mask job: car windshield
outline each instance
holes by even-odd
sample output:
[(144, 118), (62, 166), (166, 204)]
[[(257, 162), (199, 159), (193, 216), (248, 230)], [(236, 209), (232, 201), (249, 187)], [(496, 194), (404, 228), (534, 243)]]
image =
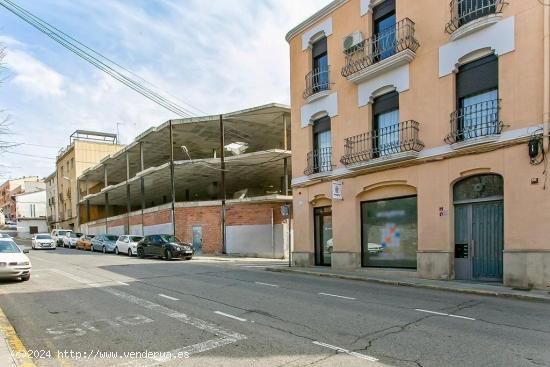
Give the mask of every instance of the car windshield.
[(164, 243), (175, 242), (180, 242), (175, 236), (171, 235), (159, 235), (160, 240)]
[(11, 236), (7, 234), (0, 233), (0, 238), (11, 238)]
[(0, 241), (0, 253), (20, 253), (21, 251), (14, 241)]
[(96, 236), (94, 235), (88, 235), (86, 236), (90, 239), (92, 239)]
[(75, 233), (67, 233), (67, 234), (66, 236), (70, 238), (75, 238), (77, 237)]
[(111, 241), (116, 241), (117, 239), (117, 237), (113, 235), (107, 235), (103, 238), (106, 240)]
[(38, 235), (37, 234), (36, 239), (51, 239), (51, 236), (49, 235)]
[(73, 232), (67, 231), (59, 231), (58, 234), (60, 236), (67, 236), (71, 233)]
[(139, 236), (131, 236), (130, 239), (131, 242), (140, 242), (138, 241), (142, 240), (143, 237)]

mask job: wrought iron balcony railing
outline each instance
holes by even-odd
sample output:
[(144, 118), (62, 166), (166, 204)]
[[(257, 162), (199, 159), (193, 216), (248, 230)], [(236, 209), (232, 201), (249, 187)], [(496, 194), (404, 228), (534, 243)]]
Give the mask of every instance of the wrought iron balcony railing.
[(450, 7), (451, 18), (446, 27), (446, 31), (450, 34), (452, 33), (462, 26), (474, 20), (488, 15), (501, 13), (503, 8), (508, 3), (504, 0), (451, 0)]
[(404, 18), (393, 26), (384, 30), (377, 34), (359, 43), (346, 52), (345, 66), (343, 67), (341, 72), (342, 76), (347, 77), (372, 65), (395, 54), (408, 49), (415, 52), (420, 45), (418, 41), (415, 37), (415, 23), (408, 18)]
[(424, 144), (419, 138), (419, 123), (413, 120), (407, 120), (394, 125), (378, 129), (351, 137), (345, 139), (345, 152), (340, 161), (345, 165), (350, 165), (365, 162), (376, 158), (409, 151), (419, 152), (424, 148)]
[(303, 173), (306, 175), (310, 175), (315, 173), (328, 172), (332, 171), (333, 167), (332, 162), (332, 147), (327, 147), (318, 149), (312, 151), (307, 154), (307, 166)]
[(315, 94), (326, 90), (330, 90), (330, 79), (329, 68), (315, 68), (305, 76), (306, 88), (303, 93), (304, 100)]
[(500, 134), (502, 130), (502, 123), (499, 119), (500, 99), (486, 101), (460, 108), (452, 113), (450, 117), (451, 131), (445, 138), (446, 143), (451, 144), (471, 139)]

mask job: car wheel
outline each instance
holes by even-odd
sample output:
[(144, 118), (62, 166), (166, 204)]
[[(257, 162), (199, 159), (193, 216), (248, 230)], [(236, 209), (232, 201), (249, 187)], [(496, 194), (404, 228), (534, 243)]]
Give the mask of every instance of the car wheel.
[(144, 250), (142, 248), (138, 248), (137, 250), (137, 254), (139, 258), (143, 259), (145, 257)]
[(171, 250), (166, 250), (165, 253), (165, 259), (167, 260), (171, 260), (172, 258), (172, 254)]
[(102, 248), (102, 252), (104, 253), (108, 252), (106, 250), (106, 248), (104, 245)]
[(115, 251), (114, 251), (116, 255), (119, 255), (119, 252), (118, 247), (115, 247)]
[(133, 256), (132, 249), (128, 249), (128, 256), (131, 257)]
[(189, 257), (185, 257), (185, 260), (191, 260), (192, 258), (192, 256), (187, 256)]
[(30, 278), (30, 273), (29, 275), (23, 276), (21, 277), (21, 281), (28, 281)]

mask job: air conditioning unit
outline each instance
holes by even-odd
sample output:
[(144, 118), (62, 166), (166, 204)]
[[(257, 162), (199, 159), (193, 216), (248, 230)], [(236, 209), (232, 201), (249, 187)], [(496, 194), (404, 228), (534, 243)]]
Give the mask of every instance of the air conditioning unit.
[(358, 31), (354, 32), (347, 36), (343, 38), (342, 45), (343, 52), (346, 54), (351, 52), (355, 50), (357, 45), (363, 41), (364, 40), (362, 32)]

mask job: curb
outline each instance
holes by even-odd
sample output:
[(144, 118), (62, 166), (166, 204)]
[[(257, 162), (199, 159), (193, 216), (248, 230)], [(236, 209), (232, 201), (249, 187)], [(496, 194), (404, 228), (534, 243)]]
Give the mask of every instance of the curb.
[(367, 282), (390, 285), (437, 290), (478, 295), (504, 298), (508, 298), (531, 301), (550, 303), (550, 297), (546, 298), (529, 295), (516, 294), (501, 292), (486, 290), (482, 290), (467, 288), (451, 288), (439, 285), (423, 284), (405, 281), (374, 278), (362, 277), (358, 276), (328, 273), (285, 268), (274, 268), (266, 267), (265, 270), (273, 272), (288, 273), (293, 273), (341, 279)]
[(9, 321), (4, 313), (0, 307), (0, 331), (3, 335), (6, 341), (13, 361), (13, 365), (20, 367), (36, 367), (29, 355), (26, 348), (18, 336), (15, 330)]

